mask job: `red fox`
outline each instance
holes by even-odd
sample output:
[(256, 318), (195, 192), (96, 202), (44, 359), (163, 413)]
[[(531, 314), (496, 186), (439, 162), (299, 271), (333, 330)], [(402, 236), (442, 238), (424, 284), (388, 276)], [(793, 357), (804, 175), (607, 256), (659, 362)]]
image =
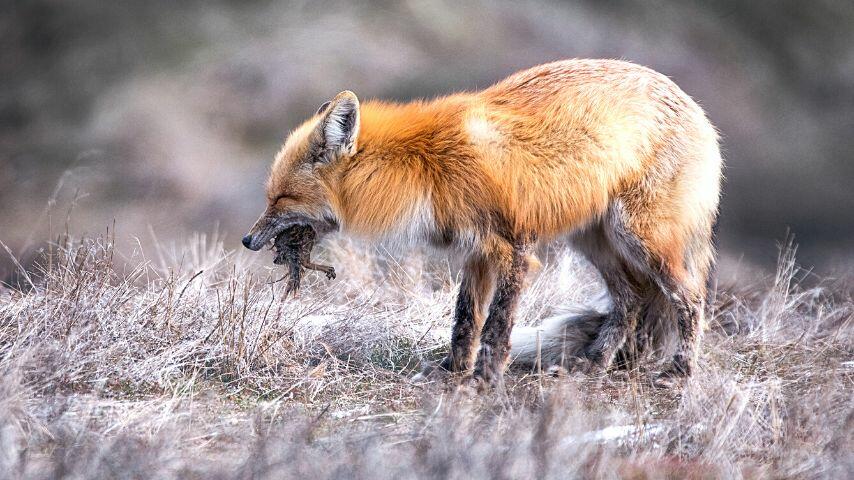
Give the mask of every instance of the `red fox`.
[[(672, 380), (689, 375), (694, 367), (709, 274), (714, 264), (713, 225), (717, 216), (722, 169), (717, 133), (699, 106), (664, 75), (633, 63), (611, 60), (565, 60), (523, 70), (482, 91), (402, 104), (379, 101), (360, 102), (353, 92), (342, 91), (291, 134), (276, 157), (266, 188), (268, 207), (242, 241), (247, 248), (258, 250), (291, 224), (309, 224), (320, 234), (335, 230), (369, 239), (428, 244), (452, 250), (466, 257), (454, 318), (450, 352), (440, 366), (451, 372), (473, 371), (474, 378), (488, 385), (500, 384), (509, 355), (514, 312), (529, 264), (529, 251), (538, 243), (565, 237), (599, 270), (611, 297), (611, 311), (598, 316), (593, 333), (563, 337), (567, 340), (589, 338), (585, 345), (566, 345), (545, 340), (542, 347), (580, 353), (593, 368), (608, 368), (641, 319), (671, 318), (680, 345), (661, 375)], [(560, 335), (553, 325), (545, 334)]]

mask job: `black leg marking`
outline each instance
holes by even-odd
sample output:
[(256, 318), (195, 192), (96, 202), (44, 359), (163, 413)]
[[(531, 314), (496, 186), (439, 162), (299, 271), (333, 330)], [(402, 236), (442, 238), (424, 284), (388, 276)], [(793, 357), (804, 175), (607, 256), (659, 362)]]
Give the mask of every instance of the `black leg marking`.
[(499, 273), (495, 293), (491, 303), (488, 316), (481, 335), (481, 347), (475, 366), (474, 376), (489, 385), (499, 385), (503, 377), (503, 371), (509, 355), (510, 347), (510, 335), (513, 325), (513, 316), (519, 297), (524, 279), (528, 266), (526, 245), (514, 245), (509, 266), (505, 266)]
[(625, 343), (629, 333), (634, 329), (639, 311), (641, 286), (630, 272), (613, 245), (613, 239), (607, 236), (601, 224), (577, 235), (573, 238), (573, 243), (597, 269), (604, 280), (613, 304), (613, 308), (602, 325), (595, 339), (586, 349), (586, 354), (590, 362), (590, 367), (600, 369), (609, 368), (617, 353)]
[(679, 346), (671, 361), (671, 365), (662, 372), (662, 377), (686, 377), (691, 375), (695, 363), (699, 340), (700, 326), (704, 308), (703, 301), (683, 292), (677, 293), (668, 293), (676, 310), (676, 317), (679, 334)]
[(440, 365), (443, 369), (454, 372), (466, 371), (472, 368), (473, 359), (477, 343), (483, 324), (483, 311), (487, 296), (491, 287), (487, 264), (482, 258), (474, 257), (467, 262), (456, 303), (452, 333), (450, 353)]
[(451, 346), (449, 354), (440, 364), (443, 369), (454, 372), (466, 371), (471, 368), (471, 360), (476, 328), (475, 313), (475, 306), (469, 290), (463, 282), (456, 303), (453, 327), (451, 337)]
[(625, 272), (610, 272), (604, 271), (603, 276), (613, 301), (613, 308), (601, 328), (597, 337), (587, 349), (587, 358), (598, 368), (605, 369), (611, 366), (617, 353), (623, 346), (630, 332), (634, 332), (639, 306), (639, 298), (636, 287), (629, 281), (628, 276)]

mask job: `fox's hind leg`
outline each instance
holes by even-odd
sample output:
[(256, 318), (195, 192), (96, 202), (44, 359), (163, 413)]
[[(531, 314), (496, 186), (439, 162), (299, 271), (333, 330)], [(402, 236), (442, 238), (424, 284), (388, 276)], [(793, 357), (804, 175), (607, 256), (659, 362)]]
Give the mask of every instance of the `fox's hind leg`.
[[(678, 377), (684, 377), (690, 375), (695, 364), (704, 309), (704, 298), (699, 294), (695, 294), (675, 285), (668, 285), (665, 282), (664, 291), (670, 297), (676, 312), (677, 326), (679, 334), (679, 343), (670, 363), (661, 373), (659, 379), (666, 383), (667, 378)], [(668, 278), (662, 281), (667, 282)]]
[[(651, 288), (646, 294), (661, 294), (667, 302), (655, 302), (656, 308), (667, 308), (675, 317), (679, 340), (678, 347), (670, 365), (665, 369), (664, 376), (679, 377), (690, 375), (695, 360), (706, 295), (706, 281), (713, 258), (713, 252), (710, 242), (711, 230), (700, 225), (687, 226), (661, 221), (648, 221), (656, 218), (656, 211), (638, 212), (639, 206), (628, 207), (621, 201), (617, 201), (609, 210), (606, 221), (605, 234), (613, 248), (637, 278), (642, 278)], [(660, 311), (659, 316), (666, 317), (668, 312)]]
[(611, 365), (617, 353), (623, 346), (634, 330), (641, 299), (640, 286), (630, 272), (627, 266), (606, 236), (602, 226), (596, 225), (572, 236), (573, 246), (582, 252), (588, 260), (596, 267), (603, 279), (612, 301), (612, 307), (593, 342), (587, 348), (587, 359), (596, 367), (604, 369)]
[(472, 368), (477, 345), (485, 319), (485, 312), (493, 287), (494, 281), (486, 259), (481, 254), (475, 254), (467, 261), (462, 273), (462, 279), (455, 309), (450, 352), (440, 365), (445, 370), (455, 372), (465, 371)]

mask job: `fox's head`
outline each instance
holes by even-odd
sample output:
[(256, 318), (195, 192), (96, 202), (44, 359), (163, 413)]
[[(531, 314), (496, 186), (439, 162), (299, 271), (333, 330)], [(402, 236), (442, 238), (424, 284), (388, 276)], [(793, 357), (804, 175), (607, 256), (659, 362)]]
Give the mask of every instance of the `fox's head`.
[(298, 224), (310, 224), (319, 235), (337, 228), (338, 222), (335, 213), (334, 180), (342, 160), (355, 154), (360, 122), (358, 97), (348, 90), (338, 94), (333, 100), (322, 105), (315, 115), (291, 133), (275, 160), (266, 186), (267, 208), (242, 241), (243, 245), (252, 250), (258, 250), (291, 225)]

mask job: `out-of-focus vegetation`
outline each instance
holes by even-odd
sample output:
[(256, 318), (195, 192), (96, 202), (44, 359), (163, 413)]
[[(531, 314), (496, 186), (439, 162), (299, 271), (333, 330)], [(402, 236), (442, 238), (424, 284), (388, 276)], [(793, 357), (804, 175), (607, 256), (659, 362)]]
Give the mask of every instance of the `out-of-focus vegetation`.
[[(486, 86), (516, 70), (551, 60), (570, 57), (615, 57), (646, 64), (670, 76), (702, 104), (721, 131), (728, 168), (721, 220), (722, 250), (760, 264), (773, 264), (774, 241), (791, 230), (801, 245), (802, 262), (830, 270), (850, 261), (854, 220), (854, 42), (854, 3), (842, 1), (735, 1), (683, 2), (663, 1), (501, 2), (473, 1), (339, 2), (57, 1), (4, 1), (0, 12), (0, 237), (25, 264), (43, 239), (63, 229), (70, 209), (72, 232), (100, 232), (115, 218), (120, 242), (150, 243), (149, 225), (162, 239), (219, 228), (233, 245), (262, 208), (262, 185), (270, 159), (289, 130), (339, 90), (350, 88), (364, 98), (379, 97), (403, 100)], [(4, 256), (0, 278), (9, 278), (9, 261)]]

